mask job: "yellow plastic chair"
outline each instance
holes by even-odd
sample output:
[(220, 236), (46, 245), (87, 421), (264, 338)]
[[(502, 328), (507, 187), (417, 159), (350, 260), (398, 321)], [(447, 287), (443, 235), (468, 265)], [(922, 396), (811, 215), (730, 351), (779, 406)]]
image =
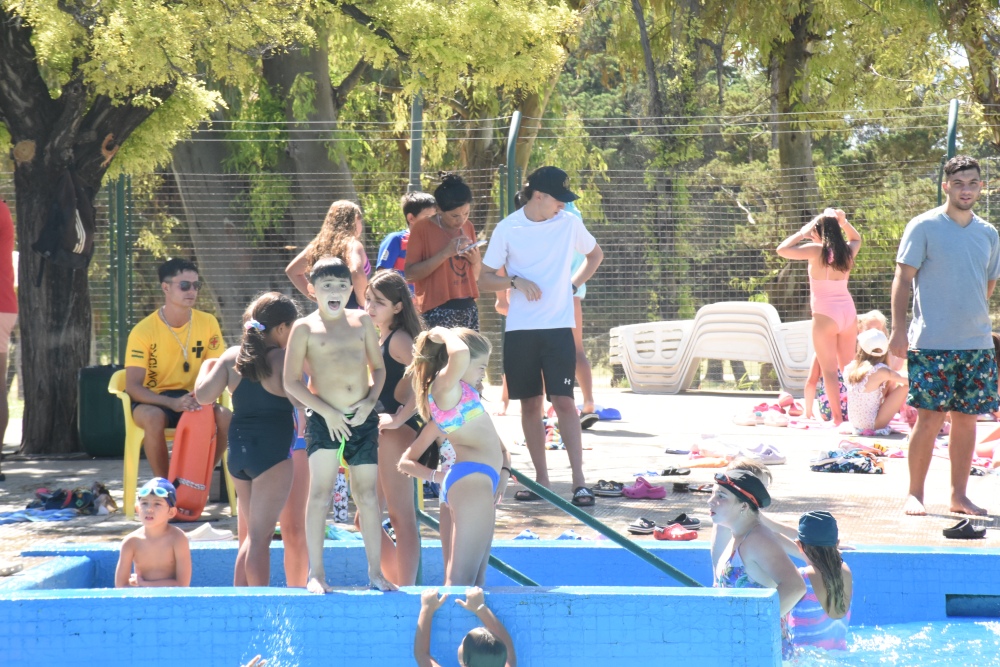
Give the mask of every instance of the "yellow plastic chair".
[[(109, 381), (108, 392), (118, 396), (123, 405), (125, 424), (125, 438), (123, 484), (123, 503), (125, 515), (130, 520), (134, 518), (140, 453), (144, 436), (144, 430), (136, 425), (132, 416), (132, 401), (126, 390), (126, 371), (122, 369), (114, 373)], [(225, 479), (232, 516), (237, 516), (237, 503), (235, 487), (228, 471), (228, 449), (223, 455), (221, 466)], [(220, 398), (220, 404), (231, 409), (228, 390)], [(175, 429), (166, 429), (164, 434), (169, 444), (173, 440)]]

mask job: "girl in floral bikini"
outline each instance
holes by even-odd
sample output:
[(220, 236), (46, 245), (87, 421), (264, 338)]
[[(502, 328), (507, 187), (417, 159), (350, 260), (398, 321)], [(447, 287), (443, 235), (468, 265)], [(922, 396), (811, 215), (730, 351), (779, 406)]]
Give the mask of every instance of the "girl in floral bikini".
[(413, 379), (418, 409), (425, 420), (433, 420), (439, 429), (445, 433), (455, 449), (457, 459), (442, 480), (435, 479), (436, 472), (424, 467), (432, 482), (441, 482), (441, 502), (449, 505), (454, 523), (450, 561), (446, 574), (446, 586), (483, 585), (495, 522), (495, 504), (502, 497), (510, 475), (509, 458), (475, 388), (483, 378), (491, 349), (488, 341), (478, 333), (469, 329), (451, 329), (436, 327), (417, 336), (414, 348), (414, 359), (409, 371)]
[(739, 469), (715, 474), (716, 486), (709, 500), (709, 507), (713, 522), (730, 529), (732, 538), (723, 554), (729, 554), (714, 565), (716, 588), (774, 588), (778, 591), (781, 619), (783, 655), (790, 656), (792, 648), (787, 626), (787, 615), (805, 594), (806, 586), (775, 533), (762, 524), (760, 510), (770, 505), (770, 497), (762, 482), (751, 473)]

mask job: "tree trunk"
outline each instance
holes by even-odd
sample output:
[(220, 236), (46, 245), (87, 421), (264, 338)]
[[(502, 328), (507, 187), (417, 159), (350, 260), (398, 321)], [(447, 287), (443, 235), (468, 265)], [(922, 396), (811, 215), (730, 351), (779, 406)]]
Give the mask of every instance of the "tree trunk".
[[(811, 133), (806, 122), (798, 116), (789, 115), (803, 110), (808, 100), (807, 74), (814, 36), (807, 27), (811, 18), (811, 3), (803, 3), (802, 12), (790, 22), (791, 39), (776, 45), (777, 106), (780, 120), (778, 139), (781, 202), (779, 212), (783, 227), (790, 233), (798, 229), (815, 216), (819, 205), (819, 196), (812, 156)], [(809, 289), (803, 262), (790, 262), (783, 268), (769, 293), (771, 303), (777, 308), (783, 319), (809, 319)]]
[[(22, 165), (15, 170), (17, 234), (20, 241), (19, 280), (20, 339), (22, 347), (22, 376), (25, 402), (22, 426), (21, 452), (26, 454), (75, 452), (80, 449), (77, 418), (78, 370), (88, 364), (90, 353), (91, 307), (86, 270), (72, 270), (45, 261), (30, 248), (47, 216), (60, 170)], [(43, 269), (41, 284), (36, 283)]]
[(216, 308), (227, 344), (234, 344), (242, 336), (242, 316), (246, 307), (262, 289), (280, 287), (287, 292), (289, 284), (282, 271), (292, 253), (276, 251), (273, 247), (265, 251), (255, 249), (253, 243), (246, 233), (246, 222), (237, 214), (234, 203), (241, 192), (244, 176), (224, 173), (222, 162), (226, 154), (226, 144), (218, 141), (199, 141), (200, 133), (195, 133), (190, 140), (178, 145), (174, 150), (172, 168), (190, 235), (195, 246), (200, 274), (206, 279), (216, 300)]
[[(290, 215), (293, 222), (295, 245), (300, 249), (305, 247), (318, 233), (330, 204), (339, 199), (358, 200), (351, 173), (342, 154), (331, 160), (331, 149), (337, 149), (337, 144), (327, 142), (337, 125), (337, 109), (329, 73), (328, 51), (325, 45), (295, 50), (263, 60), (263, 74), (273, 93), (285, 102), (286, 120), (296, 123), (290, 128), (284, 157), (276, 169), (292, 177)], [(293, 111), (293, 99), (289, 92), (299, 74), (310, 75), (315, 85), (314, 110), (306, 119), (296, 119)]]
[(523, 118), (515, 150), (515, 162), (517, 167), (521, 169), (523, 173), (527, 175), (531, 152), (541, 126), (541, 120), (547, 107), (548, 103), (561, 75), (561, 70), (552, 77), (541, 92), (533, 92), (526, 95), (518, 107), (522, 114)]
[(1000, 54), (1000, 28), (990, 17), (988, 4), (982, 0), (951, 0), (939, 3), (938, 10), (948, 38), (964, 48), (968, 64), (971, 93), (982, 106), (990, 141), (996, 149), (1000, 149), (1000, 69), (998, 65)]
[[(112, 156), (103, 155), (102, 145), (119, 146), (154, 111), (149, 105), (134, 106), (127, 100), (114, 101), (88, 90), (79, 68), (62, 84), (59, 97), (54, 99), (38, 66), (30, 24), (0, 7), (0, 114), (14, 144), (17, 235), (22, 250), (19, 263), (19, 304), (25, 398), (21, 450), (25, 454), (64, 453), (79, 450), (77, 415), (78, 371), (88, 362), (90, 354), (91, 312), (86, 270), (74, 271), (46, 262), (41, 276), (42, 259), (29, 249), (45, 223), (57, 181), (65, 169), (71, 169), (96, 193)], [(164, 101), (174, 92), (173, 83), (143, 92)]]

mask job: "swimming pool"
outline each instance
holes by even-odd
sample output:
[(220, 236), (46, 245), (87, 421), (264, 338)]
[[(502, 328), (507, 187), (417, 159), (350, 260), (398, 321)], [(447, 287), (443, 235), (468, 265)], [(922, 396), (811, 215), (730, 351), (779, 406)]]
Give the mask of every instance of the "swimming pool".
[(849, 640), (850, 650), (841, 652), (830, 652), (814, 649), (805, 649), (789, 663), (795, 667), (866, 667), (874, 665), (904, 667), (963, 667), (973, 665), (984, 667), (1000, 663), (1000, 621), (993, 619), (962, 619), (958, 621), (916, 622), (861, 628), (851, 633)]
[[(419, 606), (419, 589), (384, 595), (356, 588), (321, 597), (282, 588), (235, 589), (230, 586), (236, 543), (194, 543), (194, 589), (111, 590), (117, 545), (64, 545), (25, 552), (25, 556), (58, 556), (45, 564), (0, 582), (0, 637), (3, 665), (40, 665), (82, 654), (106, 667), (140, 664), (152, 657), (181, 656), (186, 665), (236, 665), (259, 653), (271, 658), (271, 667), (326, 665), (411, 665), (412, 635)], [(522, 666), (556, 667), (614, 661), (684, 656), (684, 663), (704, 665), (780, 665), (777, 595), (772, 591), (678, 588), (667, 576), (619, 547), (606, 542), (506, 542), (494, 544), (494, 554), (542, 584), (537, 588), (516, 587), (500, 573), (488, 573), (488, 602), (512, 632)], [(1000, 549), (932, 549), (869, 547), (845, 554), (855, 578), (854, 625), (942, 622), (983, 630), (979, 625), (950, 621), (948, 615), (989, 606), (1000, 599), (1000, 578), (983, 575), (997, 570)], [(366, 566), (361, 542), (328, 542), (325, 551), (326, 568), (334, 587), (359, 587)], [(449, 603), (434, 620), (433, 646), (443, 666), (455, 665), (454, 648), (472, 625), (471, 616)], [(712, 580), (706, 546), (661, 542), (648, 545), (660, 557), (706, 585)], [(436, 542), (426, 542), (422, 554), (427, 585), (441, 584), (440, 548)], [(281, 544), (273, 545), (272, 581), (283, 584)]]

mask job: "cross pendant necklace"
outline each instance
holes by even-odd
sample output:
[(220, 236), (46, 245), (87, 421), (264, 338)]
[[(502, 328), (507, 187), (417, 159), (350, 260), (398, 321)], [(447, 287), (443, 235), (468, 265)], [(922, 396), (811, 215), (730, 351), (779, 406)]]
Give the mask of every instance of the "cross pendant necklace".
[(189, 315), (189, 319), (187, 325), (187, 334), (185, 343), (182, 343), (165, 317), (164, 307), (160, 308), (160, 317), (166, 325), (171, 334), (181, 348), (182, 354), (184, 359), (183, 368), (184, 373), (190, 372), (190, 365), (188, 361), (188, 348), (190, 341), (192, 325), (193, 312)]

